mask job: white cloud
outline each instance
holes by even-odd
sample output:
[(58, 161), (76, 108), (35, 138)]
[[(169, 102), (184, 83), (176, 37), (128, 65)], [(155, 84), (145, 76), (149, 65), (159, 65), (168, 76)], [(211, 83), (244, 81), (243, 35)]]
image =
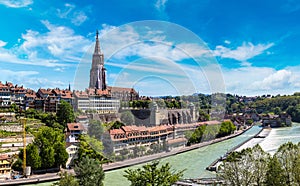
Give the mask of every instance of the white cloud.
[(243, 42), (243, 44), (234, 49), (228, 48), (221, 45), (216, 46), (214, 53), (215, 55), (224, 58), (229, 58), (234, 59), (240, 61), (246, 61), (265, 52), (268, 49), (273, 46), (274, 46), (274, 43), (262, 44), (260, 43), (256, 45), (250, 42)]
[(53, 70), (59, 72), (64, 72), (65, 70), (66, 69), (62, 67), (58, 67)]
[(300, 66), (295, 67), (285, 67), (287, 68), (277, 70), (273, 68), (267, 67), (243, 67), (232, 69), (223, 68), (223, 74), (225, 81), (226, 86), (226, 90), (231, 93), (239, 94), (244, 95), (260, 95), (268, 93), (277, 95), (278, 94), (291, 94), (300, 88)]
[(155, 4), (156, 9), (161, 11), (162, 10), (166, 9), (165, 8), (165, 5), (168, 0), (157, 0)]
[(163, 59), (167, 59), (175, 61), (179, 61), (185, 59), (201, 56), (208, 53), (207, 47), (202, 43), (177, 43), (174, 41), (168, 41), (166, 37), (162, 31), (158, 30), (147, 30), (147, 29), (143, 31), (139, 30), (139, 32), (131, 26), (116, 27), (105, 24), (101, 26), (104, 28), (100, 30), (100, 38), (101, 48), (107, 59), (112, 58), (121, 59), (125, 59), (126, 57), (137, 56), (144, 58), (151, 57), (155, 57)]
[[(78, 63), (81, 59), (82, 56), (92, 44), (92, 42), (82, 36), (75, 34), (73, 30), (67, 27), (61, 26), (57, 26), (52, 24), (47, 21), (41, 21), (49, 31), (42, 33), (32, 30), (27, 30), (26, 33), (22, 34), (22, 38), (18, 44), (12, 48), (8, 49), (0, 48), (0, 61), (21, 64), (26, 64), (44, 66), (66, 66), (70, 63)], [(2, 42), (2, 45), (6, 44)]]
[[(2, 79), (9, 79), (4, 77), (10, 77), (10, 78), (12, 77), (20, 79), (20, 80), (27, 76), (36, 75), (40, 73), (36, 71), (13, 71), (5, 69), (0, 69), (1, 80)], [(15, 75), (18, 74), (18, 76)]]
[(157, 0), (154, 5), (154, 6), (158, 12), (158, 15), (160, 19), (168, 19), (168, 16), (165, 10), (166, 4), (168, 0)]
[(65, 87), (68, 86), (64, 83), (58, 80), (50, 80), (46, 78), (43, 78), (36, 76), (40, 74), (39, 72), (35, 71), (15, 71), (4, 69), (0, 69), (0, 79), (9, 80), (9, 81), (15, 83), (13, 84), (23, 85), (28, 88), (32, 88), (32, 89), (36, 90), (41, 87), (53, 88), (58, 87)]
[(33, 0), (1, 0), (0, 3), (1, 4), (2, 4), (8, 7), (13, 8), (17, 8), (26, 7), (32, 4), (33, 4)]
[(76, 8), (77, 7), (73, 4), (66, 3), (64, 6), (64, 9), (57, 9), (57, 16), (60, 18), (65, 19), (69, 19), (75, 26), (79, 26), (83, 23), (88, 19), (88, 17), (84, 11), (80, 10), (75, 10)]
[(68, 3), (67, 3), (64, 5), (65, 9), (61, 10), (63, 9), (57, 9), (57, 16), (61, 18), (67, 18), (70, 13), (75, 7), (76, 6)]
[(225, 40), (224, 43), (227, 44), (231, 44), (231, 41), (227, 40)]
[(1, 40), (0, 41), (0, 47), (2, 47), (6, 45), (8, 43)]
[(86, 12), (80, 11), (76, 11), (78, 12), (75, 12), (72, 19), (71, 20), (71, 21), (74, 25), (79, 26), (87, 20), (88, 18), (85, 13)]
[(260, 81), (256, 81), (252, 84), (254, 88), (258, 88), (262, 90), (278, 90), (288, 88), (288, 86), (294, 86), (294, 82), (292, 81), (291, 81), (293, 76), (295, 76), (292, 71), (284, 69), (283, 70), (279, 70), (272, 73), (268, 76), (264, 78)]

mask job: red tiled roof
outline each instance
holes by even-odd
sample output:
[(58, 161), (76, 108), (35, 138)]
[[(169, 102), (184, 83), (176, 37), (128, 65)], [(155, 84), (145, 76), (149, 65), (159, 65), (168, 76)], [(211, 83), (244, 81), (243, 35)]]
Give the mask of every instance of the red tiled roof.
[(9, 156), (7, 154), (3, 154), (1, 155), (0, 156), (0, 160), (5, 160), (9, 159)]
[(169, 144), (171, 144), (183, 142), (187, 142), (187, 139), (185, 138), (174, 138), (176, 139), (171, 139), (166, 142)]
[(68, 131), (72, 131), (77, 130), (83, 131), (84, 129), (84, 128), (81, 123), (68, 123), (67, 125)]
[(138, 129), (131, 127), (133, 126), (123, 126), (122, 129), (126, 132), (138, 131), (136, 130)]
[(37, 90), (43, 94), (52, 94), (51, 90), (49, 89), (45, 89), (39, 88), (41, 89)]
[(83, 91), (75, 91), (74, 94), (74, 96), (81, 98), (88, 98), (88, 96), (87, 92)]
[(118, 87), (116, 87), (108, 86), (107, 89), (112, 92), (127, 92), (136, 93), (135, 89), (133, 88)]
[(108, 132), (112, 135), (119, 134), (125, 134), (125, 132), (121, 129), (113, 129)]

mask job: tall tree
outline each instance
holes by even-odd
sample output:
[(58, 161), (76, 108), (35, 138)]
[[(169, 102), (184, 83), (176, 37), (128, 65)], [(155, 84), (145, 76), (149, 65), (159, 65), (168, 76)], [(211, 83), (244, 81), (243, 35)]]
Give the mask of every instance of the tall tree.
[(122, 123), (124, 123), (126, 125), (134, 125), (134, 115), (130, 112), (132, 111), (124, 111), (126, 112), (122, 112), (121, 115), (120, 119)]
[(60, 180), (57, 182), (52, 185), (54, 186), (79, 186), (79, 184), (75, 177), (71, 175), (66, 172), (64, 172), (60, 174)]
[(282, 170), (284, 185), (300, 185), (299, 178), (300, 163), (299, 161), (300, 155), (299, 146), (290, 142), (287, 143), (282, 145), (281, 145), (277, 151), (274, 156), (277, 158), (282, 168)]
[(236, 126), (230, 121), (225, 121), (221, 123), (221, 126), (217, 137), (221, 137), (232, 134), (236, 129)]
[(102, 135), (104, 131), (104, 127), (103, 126), (99, 120), (91, 120), (88, 127), (88, 132), (89, 136), (93, 137), (99, 140), (101, 140)]
[(182, 171), (177, 172), (171, 171), (171, 167), (169, 163), (164, 164), (160, 167), (158, 167), (159, 163), (159, 161), (153, 161), (152, 163), (144, 165), (141, 170), (140, 168), (136, 169), (137, 170), (129, 169), (125, 170), (125, 173), (127, 173), (123, 176), (125, 177), (131, 182), (131, 186), (170, 186), (180, 179), (183, 175), (184, 170)]
[(79, 184), (82, 186), (103, 186), (103, 182), (104, 178), (105, 175), (101, 165), (100, 161), (93, 159), (92, 159), (87, 156), (87, 157), (82, 158), (75, 167), (74, 170), (79, 180)]
[[(33, 170), (40, 168), (42, 164), (40, 155), (39, 154), (39, 150), (37, 146), (33, 144), (29, 144), (28, 146), (27, 144), (26, 151), (26, 163), (27, 165), (32, 167), (32, 169), (35, 169)], [(18, 155), (20, 156), (18, 157), (23, 157), (23, 155)], [(23, 150), (22, 153), (23, 154)]]
[(55, 152), (54, 156), (55, 160), (55, 166), (58, 167), (62, 165), (64, 167), (66, 162), (67, 162), (69, 156), (67, 152), (65, 146), (66, 148), (65, 143), (61, 142), (56, 142), (58, 143), (55, 143), (53, 147)]
[(61, 100), (59, 106), (57, 113), (56, 112), (58, 122), (65, 127), (66, 127), (66, 124), (69, 123), (74, 122), (75, 118), (74, 112), (72, 106), (67, 102), (63, 100)]
[(268, 166), (269, 155), (263, 151), (259, 145), (254, 146), (256, 147), (244, 149), (240, 152), (234, 152), (230, 154), (220, 167), (220, 171), (218, 171), (218, 177), (224, 180), (226, 185), (238, 186), (259, 185), (263, 185), (265, 182), (267, 166)]
[(60, 165), (64, 166), (67, 160), (67, 153), (65, 149), (65, 145), (64, 136), (62, 132), (60, 130), (49, 127), (41, 127), (37, 133), (35, 135), (35, 139), (33, 144), (38, 148), (42, 163), (42, 168), (48, 168), (59, 167)]
[(266, 185), (271, 186), (285, 185), (284, 184), (284, 182), (283, 171), (280, 163), (276, 157), (277, 156), (275, 156), (271, 158), (268, 164), (268, 168), (266, 172)]
[(52, 146), (50, 146), (42, 148), (40, 152), (42, 159), (42, 168), (44, 168), (45, 169), (54, 167), (55, 163), (55, 157), (54, 157), (55, 155), (54, 150)]
[(80, 145), (78, 151), (78, 161), (81, 161), (84, 157), (88, 157), (94, 159), (96, 159), (102, 162), (106, 160), (102, 153), (103, 147), (103, 146), (102, 142), (92, 137), (85, 135), (81, 135), (79, 139), (80, 141)]

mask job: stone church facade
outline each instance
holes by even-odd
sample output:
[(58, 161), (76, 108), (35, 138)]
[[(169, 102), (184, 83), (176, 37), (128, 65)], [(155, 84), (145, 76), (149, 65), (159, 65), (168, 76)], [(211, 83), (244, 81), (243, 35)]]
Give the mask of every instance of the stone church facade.
[(104, 114), (117, 113), (120, 107), (120, 101), (131, 101), (139, 99), (139, 95), (133, 88), (129, 88), (108, 86), (106, 81), (107, 79), (107, 75), (105, 66), (104, 61), (104, 55), (101, 50), (100, 45), (99, 34), (97, 30), (96, 37), (96, 41), (92, 61), (90, 72), (90, 76), (89, 87), (84, 91), (74, 91), (73, 95), (74, 97), (74, 109), (77, 110), (87, 111), (88, 110), (95, 110), (99, 113)]

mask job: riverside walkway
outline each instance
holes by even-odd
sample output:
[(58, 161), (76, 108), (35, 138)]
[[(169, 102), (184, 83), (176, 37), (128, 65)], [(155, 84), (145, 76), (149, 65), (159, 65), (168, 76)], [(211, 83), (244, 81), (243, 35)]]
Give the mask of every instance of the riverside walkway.
[(164, 152), (146, 156), (144, 156), (132, 159), (105, 164), (103, 166), (104, 171), (108, 171), (127, 167), (134, 165), (140, 164), (167, 157), (182, 153), (206, 146), (223, 141), (229, 139), (233, 138), (242, 134), (251, 128), (250, 126), (246, 129), (238, 131), (235, 133), (221, 138), (217, 138), (212, 140), (203, 142), (189, 146), (184, 147), (177, 149), (175, 149), (169, 152)]
[[(235, 133), (231, 135), (224, 137), (204, 142), (190, 146), (178, 149), (175, 149), (169, 152), (165, 152), (137, 158), (106, 164), (102, 165), (105, 172), (112, 170), (114, 170), (131, 166), (147, 162), (154, 160), (163, 158), (179, 154), (196, 149), (210, 145), (216, 143), (229, 139), (233, 138), (242, 134), (251, 128), (250, 126), (249, 128), (242, 130), (238, 131)], [(37, 175), (33, 175), (29, 177), (31, 178), (23, 178), (15, 180), (7, 180), (0, 182), (0, 186), (9, 185), (17, 185), (34, 184), (58, 180), (60, 178), (58, 174), (59, 173), (47, 173), (49, 174)], [(66, 170), (69, 171), (72, 173), (72, 170)]]

